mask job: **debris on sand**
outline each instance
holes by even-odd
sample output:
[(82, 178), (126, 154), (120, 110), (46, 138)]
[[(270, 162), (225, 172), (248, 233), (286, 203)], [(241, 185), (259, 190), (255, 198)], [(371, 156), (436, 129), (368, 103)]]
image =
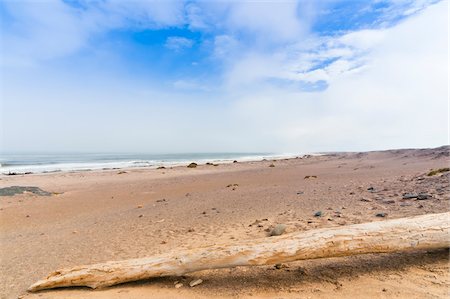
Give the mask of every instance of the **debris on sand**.
[(51, 196), (52, 194), (53, 193), (49, 192), (43, 190), (38, 187), (28, 186), (9, 186), (11, 187), (0, 188), (0, 196), (13, 196), (17, 194), (22, 194), (27, 192), (30, 193), (40, 196)]
[(402, 197), (402, 199), (412, 199), (417, 198), (418, 195), (413, 193), (404, 193)]
[(176, 283), (175, 285), (175, 289), (176, 287), (177, 289), (183, 287), (183, 284), (181, 283)]
[(160, 166), (156, 168), (159, 170), (160, 169), (166, 169), (166, 167), (162, 166)]
[(446, 167), (447, 168), (442, 168), (434, 170), (432, 170), (426, 175), (428, 176), (432, 176), (442, 173), (450, 171), (450, 168)]
[(198, 164), (194, 162), (191, 163), (186, 167), (191, 168), (196, 168)]
[(193, 287), (198, 285), (202, 283), (204, 281), (201, 279), (196, 279), (198, 280), (194, 280), (189, 283), (190, 287)]
[(419, 193), (417, 196), (417, 200), (425, 200), (431, 198), (431, 195), (430, 195), (426, 193)]
[(387, 216), (387, 213), (381, 212), (382, 213), (378, 213), (374, 216), (378, 217), (382, 217), (383, 218)]
[(274, 228), (270, 233), (270, 236), (278, 236), (282, 235), (285, 231), (286, 227), (286, 225), (282, 224), (277, 224)]
[(321, 217), (322, 215), (322, 211), (318, 211), (316, 212), (315, 212), (314, 216), (317, 217)]
[(268, 166), (270, 167), (275, 167), (275, 165), (273, 163)]

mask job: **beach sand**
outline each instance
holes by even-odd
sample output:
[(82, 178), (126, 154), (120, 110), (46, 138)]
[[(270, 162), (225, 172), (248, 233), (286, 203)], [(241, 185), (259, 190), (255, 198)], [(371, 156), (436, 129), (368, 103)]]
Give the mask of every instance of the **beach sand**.
[[(0, 176), (0, 187), (19, 186), (35, 186), (52, 193), (49, 197), (28, 192), (20, 195), (0, 197), (1, 241), (1, 298), (136, 298), (384, 298), (444, 298), (449, 296), (450, 284), (448, 250), (358, 256), (293, 262), (277, 268), (273, 266), (251, 267), (202, 271), (179, 277), (157, 278), (94, 291), (87, 288), (60, 289), (27, 294), (27, 287), (57, 269), (106, 261), (145, 257), (165, 252), (242, 240), (267, 237), (267, 230), (280, 223), (285, 224), (288, 232), (305, 231), (310, 229), (384, 220), (408, 216), (449, 211), (449, 172), (427, 176), (430, 170), (449, 166), (449, 147), (442, 147), (437, 149), (405, 150), (359, 153), (339, 153), (295, 159), (211, 165), (200, 165), (196, 168), (176, 167), (169, 169), (133, 169), (22, 175)], [(427, 200), (402, 199), (404, 193), (417, 193), (424, 192), (432, 196)], [(188, 282), (201, 277), (203, 284), (190, 288)], [(180, 289), (173, 286), (176, 280), (184, 284)], [(314, 217), (319, 210), (323, 216)], [(376, 217), (380, 213), (385, 213), (385, 217)]]

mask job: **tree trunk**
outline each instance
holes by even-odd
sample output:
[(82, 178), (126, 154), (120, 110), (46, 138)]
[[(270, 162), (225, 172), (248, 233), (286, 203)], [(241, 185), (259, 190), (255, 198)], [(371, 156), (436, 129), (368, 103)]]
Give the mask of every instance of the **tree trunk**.
[(59, 287), (84, 286), (94, 288), (105, 287), (121, 283), (163, 276), (180, 275), (201, 270), (247, 266), (268, 265), (299, 260), (346, 256), (373, 253), (383, 253), (413, 250), (448, 248), (450, 244), (449, 237), (450, 228), (449, 221), (450, 212), (438, 214), (433, 214), (383, 221), (329, 228), (319, 229), (282, 235), (282, 236), (240, 241), (234, 243), (179, 251), (175, 251), (147, 258), (108, 262), (56, 271), (43, 280), (37, 282), (30, 287), (28, 291), (34, 291)]

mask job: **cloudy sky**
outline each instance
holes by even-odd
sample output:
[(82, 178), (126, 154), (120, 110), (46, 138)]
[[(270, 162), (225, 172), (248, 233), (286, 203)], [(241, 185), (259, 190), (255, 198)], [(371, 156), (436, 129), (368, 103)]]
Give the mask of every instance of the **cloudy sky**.
[(356, 0), (290, 1), (194, 1), (44, 0), (40, 1), (0, 0), (1, 41), (0, 54), (1, 96), (1, 147), (3, 151), (61, 151), (116, 152), (215, 152), (236, 151), (295, 152), (381, 149), (411, 147), (434, 147), (448, 143), (448, 2), (429, 0), (385, 0), (363, 1)]

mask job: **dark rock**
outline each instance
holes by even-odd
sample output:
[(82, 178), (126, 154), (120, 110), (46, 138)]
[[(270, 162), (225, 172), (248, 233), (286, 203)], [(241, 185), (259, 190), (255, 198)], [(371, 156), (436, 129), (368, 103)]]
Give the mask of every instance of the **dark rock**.
[(301, 195), (305, 193), (303, 191), (299, 191), (298, 190), (297, 195)]
[(157, 169), (167, 169), (163, 166), (159, 166), (161, 167), (157, 167)]
[(22, 194), (26, 192), (29, 192), (39, 196), (50, 196), (53, 194), (51, 193), (43, 190), (38, 187), (26, 186), (12, 186), (10, 187), (0, 188), (0, 196), (13, 196), (17, 194)]
[(387, 216), (387, 214), (383, 212), (379, 213), (378, 213), (374, 216), (379, 217), (383, 217)]
[(372, 187), (370, 187), (367, 189), (370, 193), (374, 193), (377, 192), (374, 187), (370, 186)]
[(322, 215), (322, 211), (318, 211), (316, 212), (315, 212), (314, 216), (317, 217), (323, 216)]
[(275, 165), (274, 164), (270, 164), (269, 167), (275, 167)]
[(394, 204), (395, 202), (395, 200), (389, 199), (385, 199), (387, 200), (383, 200), (382, 203), (387, 204)]
[(191, 168), (196, 168), (198, 164), (194, 162), (191, 163), (186, 167)]
[(372, 202), (372, 200), (371, 199), (363, 198), (359, 201), (366, 202)]
[(402, 197), (404, 199), (412, 199), (417, 198), (418, 195), (413, 193), (404, 193)]
[(419, 193), (417, 196), (417, 200), (425, 200), (431, 198), (431, 195), (430, 195), (426, 193)]
[(234, 160), (233, 163), (238, 163), (238, 161), (236, 160)]

